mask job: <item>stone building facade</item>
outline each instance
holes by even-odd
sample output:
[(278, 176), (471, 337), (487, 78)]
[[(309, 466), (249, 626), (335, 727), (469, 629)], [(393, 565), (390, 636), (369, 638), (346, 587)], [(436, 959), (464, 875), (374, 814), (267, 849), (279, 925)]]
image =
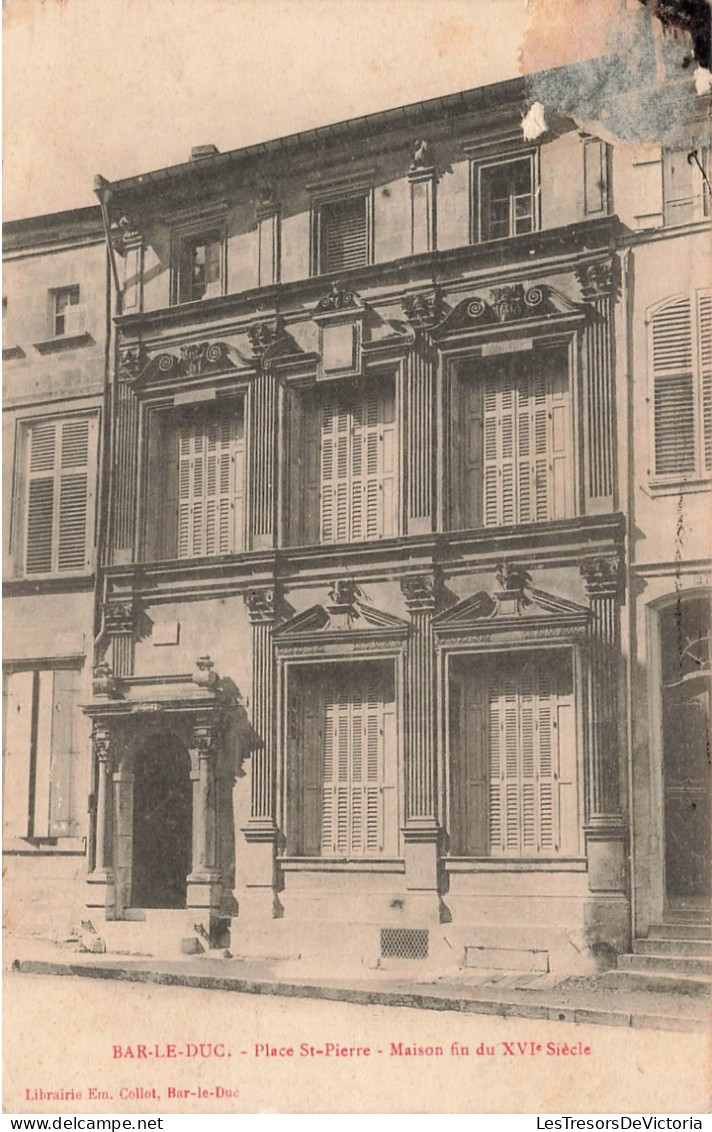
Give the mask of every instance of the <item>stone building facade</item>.
[[(184, 165), (96, 186), (112, 255), (106, 516), (97, 596), (93, 694), (85, 700), (93, 753), (85, 903), (110, 942), (160, 921), (161, 931), (231, 946), (236, 955), (307, 956), (354, 965), (425, 956), (436, 967), (473, 965), (562, 972), (609, 962), (675, 909), (705, 900), (710, 875), (703, 809), (710, 801), (699, 748), (709, 677), (709, 491), (711, 446), (710, 291), (704, 289), (710, 201), (702, 150), (696, 164), (681, 153), (614, 148), (563, 119), (528, 141), (522, 130), (525, 84), (515, 80), (223, 154), (201, 146)], [(702, 817), (692, 829), (680, 816), (693, 801)], [(678, 641), (683, 671), (668, 663)]]

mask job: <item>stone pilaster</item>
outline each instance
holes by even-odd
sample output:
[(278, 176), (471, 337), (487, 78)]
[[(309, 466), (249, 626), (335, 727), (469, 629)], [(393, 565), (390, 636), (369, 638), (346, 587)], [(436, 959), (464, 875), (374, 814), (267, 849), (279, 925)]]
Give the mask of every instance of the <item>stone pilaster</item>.
[(244, 860), (240, 870), (244, 878), (245, 888), (240, 910), (242, 916), (271, 918), (275, 911), (275, 854), (277, 830), (275, 821), (274, 666), (272, 635), (276, 619), (276, 597), (273, 588), (249, 590), (244, 597), (252, 627), (253, 687), (252, 727), (257, 737), (251, 756), (251, 778), (250, 817), (243, 831), (246, 843)]
[(627, 832), (622, 810), (619, 731), (619, 702), (621, 565), (617, 555), (586, 559), (581, 566), (591, 607), (592, 617), (589, 646), (589, 676), (587, 692), (587, 730), (585, 780), (585, 834), (590, 898), (586, 910), (588, 939), (592, 949), (624, 950), (628, 947), (630, 930), (627, 890)]
[(92, 729), (92, 753), (96, 766), (96, 793), (94, 866), (87, 878), (88, 887), (86, 905), (90, 908), (102, 909), (109, 920), (115, 915), (115, 889), (113, 867), (112, 775), (113, 769), (112, 739), (109, 729), (95, 722)]
[(109, 603), (104, 608), (104, 626), (111, 645), (111, 660), (110, 667), (115, 678), (120, 679), (132, 675), (134, 666), (134, 652), (135, 630), (137, 611), (134, 605), (130, 603)]
[(428, 332), (434, 327), (442, 316), (443, 306), (440, 292), (435, 288), (406, 295), (402, 301), (404, 318), (412, 329), (413, 339), (407, 360), (407, 375), (404, 387), (405, 408), (406, 496), (405, 518), (408, 534), (430, 533), (433, 528), (434, 379), (436, 364), (436, 355)]
[(435, 213), (436, 171), (432, 164), (432, 157), (429, 144), (425, 141), (420, 141), (416, 147), (413, 163), (406, 174), (410, 189), (411, 209), (411, 254), (416, 254), (433, 251), (436, 246)]
[(189, 743), (193, 789), (192, 868), (187, 880), (187, 906), (189, 910), (199, 911), (211, 917), (217, 915), (220, 909), (221, 879), (217, 858), (217, 779), (216, 770), (221, 738), (219, 720), (211, 713), (197, 719), (192, 727)]
[(274, 352), (278, 350), (282, 332), (279, 322), (273, 319), (254, 324), (247, 331), (256, 360), (257, 370), (250, 388), (250, 414), (251, 424), (249, 454), (250, 528), (250, 545), (252, 549), (268, 549), (274, 546), (275, 538), (276, 447), (277, 441), (277, 385), (271, 362)]
[(615, 402), (613, 377), (612, 300), (617, 262), (609, 258), (579, 265), (577, 275), (584, 300), (589, 304), (590, 315), (586, 323), (583, 338), (583, 398), (582, 415), (585, 430), (584, 467), (584, 488), (587, 513), (609, 512), (614, 509)]
[(414, 920), (438, 921), (440, 916), (438, 865), (440, 832), (437, 816), (436, 783), (436, 737), (433, 641), (432, 636), (432, 618), (437, 608), (438, 580), (433, 573), (401, 580), (401, 588), (413, 623), (407, 649), (405, 687), (406, 740), (405, 745), (405, 825), (403, 829), (406, 873), (407, 915)]
[(278, 204), (272, 200), (265, 200), (259, 204), (256, 210), (256, 217), (258, 241), (258, 286), (265, 286), (278, 283), (280, 275), (280, 212)]

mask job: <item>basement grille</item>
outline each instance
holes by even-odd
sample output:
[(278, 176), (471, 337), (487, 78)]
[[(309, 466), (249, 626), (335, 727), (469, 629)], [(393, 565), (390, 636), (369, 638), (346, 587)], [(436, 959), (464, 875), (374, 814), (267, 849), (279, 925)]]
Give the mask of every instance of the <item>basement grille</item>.
[(423, 929), (413, 929), (398, 928), (394, 929), (381, 929), (381, 958), (424, 959), (428, 957), (428, 931)]

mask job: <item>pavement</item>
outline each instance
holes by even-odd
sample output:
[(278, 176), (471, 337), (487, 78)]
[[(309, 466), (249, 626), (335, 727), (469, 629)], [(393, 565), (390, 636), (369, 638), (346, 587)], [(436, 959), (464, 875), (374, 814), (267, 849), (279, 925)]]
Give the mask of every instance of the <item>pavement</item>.
[(11, 935), (5, 938), (2, 963), (6, 969), (39, 975), (70, 976), (199, 988), (235, 993), (317, 999), (392, 1006), (660, 1030), (707, 1031), (710, 1027), (710, 999), (701, 995), (611, 989), (596, 975), (559, 979), (552, 975), (534, 976), (525, 973), (478, 970), (422, 974), (405, 963), (377, 969), (359, 968), (328, 977), (304, 963), (236, 958), (223, 951), (171, 958), (140, 955), (98, 954), (80, 950), (76, 941), (50, 941), (36, 937)]

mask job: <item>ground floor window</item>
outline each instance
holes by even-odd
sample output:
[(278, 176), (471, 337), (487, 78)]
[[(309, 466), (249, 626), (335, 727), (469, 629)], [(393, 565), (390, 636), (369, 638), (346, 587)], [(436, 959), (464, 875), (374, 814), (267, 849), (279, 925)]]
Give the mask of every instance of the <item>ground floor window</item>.
[(451, 851), (454, 855), (534, 857), (576, 854), (578, 841), (577, 762), (572, 663), (569, 652), (459, 657), (451, 662), (450, 697), (451, 804), (450, 819)]
[(76, 668), (18, 670), (6, 673), (4, 681), (3, 786), (3, 823), (6, 836), (42, 838), (77, 836), (79, 832), (80, 792), (77, 769), (79, 737), (81, 733), (80, 686), (80, 670)]
[(288, 850), (295, 855), (347, 858), (390, 856), (397, 854), (397, 736), (393, 664), (384, 663), (336, 664), (329, 666), (308, 666), (291, 676), (288, 748)]

